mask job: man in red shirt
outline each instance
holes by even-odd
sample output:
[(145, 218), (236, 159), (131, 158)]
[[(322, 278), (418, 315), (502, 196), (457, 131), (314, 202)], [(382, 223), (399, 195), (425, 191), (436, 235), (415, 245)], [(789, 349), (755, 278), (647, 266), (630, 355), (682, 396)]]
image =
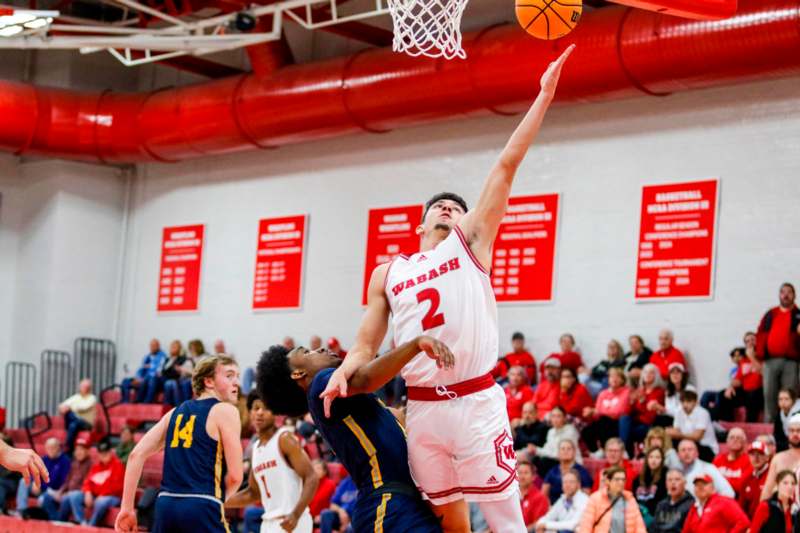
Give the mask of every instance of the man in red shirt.
[(669, 329), (664, 329), (659, 334), (659, 345), (660, 349), (652, 354), (650, 358), (650, 363), (656, 365), (659, 370), (662, 379), (667, 381), (669, 373), (669, 365), (673, 363), (679, 363), (686, 367), (685, 359), (682, 352), (673, 346), (674, 335)]
[(505, 354), (498, 362), (496, 366), (491, 373), (495, 379), (505, 379), (510, 368), (516, 366), (520, 366), (524, 368), (527, 375), (528, 383), (534, 386), (537, 382), (536, 363), (533, 355), (526, 350), (525, 343), (525, 336), (520, 332), (515, 332), (512, 336), (512, 352)]
[(623, 468), (626, 474), (625, 490), (632, 491), (633, 483), (639, 473), (633, 465), (628, 460), (624, 459), (625, 446), (622, 440), (613, 436), (605, 442), (604, 453), (606, 462), (602, 469), (597, 472), (592, 492), (597, 491), (600, 487), (600, 481), (603, 479), (604, 471), (609, 468), (615, 466)]
[(729, 432), (726, 440), (728, 451), (719, 453), (713, 462), (723, 476), (727, 479), (731, 486), (738, 496), (741, 492), (745, 482), (749, 478), (752, 471), (752, 465), (748, 456), (745, 452), (748, 444), (745, 432), (740, 427), (734, 427)]
[(769, 310), (762, 319), (758, 328), (756, 343), (756, 357), (764, 362), (763, 371), (765, 415), (765, 422), (773, 422), (777, 414), (777, 396), (780, 388), (798, 389), (798, 357), (800, 357), (800, 310), (795, 304), (795, 288), (789, 283), (784, 283), (780, 289), (779, 297), (780, 305)]
[(534, 393), (530, 386), (528, 386), (525, 371), (521, 366), (514, 366), (509, 370), (508, 375), (509, 381), (505, 389), (508, 415), (511, 423), (515, 425), (522, 416), (522, 406), (526, 403), (534, 399)]
[(738, 503), (748, 516), (754, 516), (756, 510), (760, 502), (760, 496), (767, 478), (771, 457), (768, 448), (764, 442), (757, 440), (750, 445), (748, 454), (751, 465), (751, 473), (744, 481), (743, 485), (738, 497)]
[(122, 497), (125, 468), (115, 455), (109, 442), (104, 440), (98, 443), (97, 448), (99, 461), (92, 465), (82, 485), (82, 491), (69, 494), (71, 507), (76, 520), (83, 524), (87, 523), (84, 517), (85, 508), (94, 507), (88, 525), (95, 527), (101, 526), (108, 510), (112, 507), (119, 506)]
[(695, 478), (694, 483), (696, 501), (685, 521), (682, 533), (745, 533), (749, 529), (750, 521), (735, 500), (715, 493), (713, 481), (709, 474)]
[[(575, 351), (575, 341), (573, 335), (569, 333), (565, 333), (560, 337), (559, 342), (561, 351), (550, 354), (547, 359), (552, 358), (558, 359), (562, 367), (567, 367), (571, 368), (578, 374), (585, 370), (581, 355)], [(544, 373), (544, 363), (541, 364), (541, 372)]]
[(544, 368), (544, 378), (540, 383), (537, 388), (534, 395), (533, 401), (536, 405), (539, 419), (542, 421), (554, 406), (558, 405), (560, 397), (560, 376), (561, 362), (556, 358), (548, 358), (543, 362)]
[(329, 476), (328, 467), (324, 460), (317, 459), (312, 462), (315, 474), (319, 480), (319, 484), (315, 493), (309, 505), (309, 510), (313, 518), (316, 519), (324, 509), (328, 508), (332, 497), (336, 488), (336, 484)]
[(534, 469), (531, 463), (524, 460), (519, 460), (517, 466), (517, 476), (519, 481), (520, 499), (524, 519), (526, 527), (532, 528), (540, 518), (546, 514), (549, 508), (549, 500), (534, 484)]

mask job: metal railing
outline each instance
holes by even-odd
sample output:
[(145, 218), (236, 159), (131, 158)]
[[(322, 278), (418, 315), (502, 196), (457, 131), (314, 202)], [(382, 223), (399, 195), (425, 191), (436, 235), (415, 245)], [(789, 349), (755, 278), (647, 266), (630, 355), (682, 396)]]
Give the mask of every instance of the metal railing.
[(101, 391), (115, 383), (116, 361), (116, 346), (111, 340), (80, 337), (74, 341), (75, 375), (76, 380), (87, 378), (92, 380), (94, 390)]
[(31, 363), (13, 361), (6, 363), (5, 376), (5, 394), (4, 401), (7, 411), (7, 428), (18, 428), (22, 426), (25, 418), (37, 410), (37, 402), (38, 398), (37, 391), (37, 370), (35, 365)]
[(77, 391), (77, 384), (71, 356), (68, 352), (53, 350), (43, 350), (40, 359), (40, 384), (39, 409), (49, 413), (55, 413), (59, 404)]

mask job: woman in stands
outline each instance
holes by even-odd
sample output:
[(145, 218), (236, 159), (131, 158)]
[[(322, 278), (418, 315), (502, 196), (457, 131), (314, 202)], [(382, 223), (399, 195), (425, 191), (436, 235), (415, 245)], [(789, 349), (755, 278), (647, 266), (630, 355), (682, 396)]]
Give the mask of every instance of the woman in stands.
[(619, 436), (619, 421), (621, 417), (630, 413), (630, 390), (626, 385), (626, 378), (623, 368), (611, 368), (609, 372), (609, 388), (604, 390), (599, 394), (594, 407), (587, 407), (583, 414), (584, 419), (592, 421), (582, 431), (583, 439), (590, 451), (594, 452), (610, 438)]
[(790, 388), (784, 388), (779, 391), (778, 396), (778, 408), (779, 415), (772, 424), (774, 428), (773, 433), (775, 438), (778, 452), (788, 449), (788, 423), (791, 416), (800, 411), (800, 400), (797, 399), (797, 395), (794, 389)]
[(544, 495), (549, 498), (551, 505), (557, 501), (563, 492), (562, 483), (563, 476), (568, 472), (577, 472), (580, 478), (580, 483), (587, 495), (591, 489), (593, 482), (591, 475), (586, 468), (576, 462), (576, 458), (579, 458), (578, 447), (572, 440), (564, 439), (559, 443), (559, 462), (546, 473), (541, 490)]
[(672, 440), (663, 427), (653, 427), (648, 432), (644, 441), (644, 446), (645, 456), (653, 448), (660, 448), (664, 451), (665, 464), (668, 469), (675, 468), (682, 468), (681, 463), (676, 451), (673, 447)]
[(767, 500), (762, 501), (759, 505), (753, 518), (750, 533), (792, 533), (793, 525), (792, 506), (794, 502), (794, 496), (797, 485), (795, 474), (789, 470), (783, 470), (777, 474), (777, 491)]
[(591, 495), (578, 527), (577, 533), (591, 533), (624, 531), (626, 533), (646, 533), (646, 528), (636, 499), (628, 492), (624, 490), (627, 478), (625, 469), (618, 467), (611, 467), (604, 472), (605, 486)]
[(654, 426), (667, 427), (671, 427), (678, 411), (682, 409), (680, 398), (680, 393), (685, 389), (688, 384), (688, 374), (684, 365), (675, 361), (668, 366), (668, 381), (666, 391), (666, 396), (664, 404), (657, 407), (657, 411), (658, 415), (654, 422)]
[(560, 391), (559, 404), (565, 411), (568, 417), (572, 420), (576, 420), (581, 418), (586, 407), (591, 407), (594, 402), (591, 394), (583, 384), (578, 383), (577, 374), (572, 368), (566, 367), (561, 369), (560, 384), (561, 389)]
[(645, 515), (645, 522), (648, 523), (655, 515), (655, 511), (657, 504), (667, 496), (666, 481), (667, 468), (665, 464), (665, 456), (662, 448), (651, 448), (646, 455), (644, 466), (639, 476), (634, 480), (633, 491), (635, 497), (640, 506), (647, 510), (647, 515)]
[(639, 386), (631, 391), (631, 411), (629, 415), (624, 415), (620, 420), (620, 437), (625, 443), (630, 458), (635, 456), (635, 443), (642, 442), (648, 431), (654, 423), (657, 416), (659, 407), (665, 403), (665, 392), (657, 366), (648, 363), (642, 370)]
[[(537, 447), (533, 444), (529, 444), (526, 450), (531, 460), (535, 465), (538, 472), (547, 472), (555, 465), (559, 462), (559, 455), (560, 443), (566, 439), (573, 441), (577, 450), (579, 434), (575, 426), (567, 422), (566, 413), (562, 407), (556, 406), (548, 414), (551, 427), (547, 434), (546, 441), (543, 447)], [(578, 461), (580, 461), (580, 456), (578, 456)]]
[(608, 371), (612, 368), (620, 368), (624, 369), (626, 365), (626, 361), (623, 347), (617, 340), (613, 339), (607, 344), (607, 358), (593, 367), (588, 375), (588, 380), (584, 382), (592, 397), (596, 398), (599, 393), (604, 389), (608, 387)]

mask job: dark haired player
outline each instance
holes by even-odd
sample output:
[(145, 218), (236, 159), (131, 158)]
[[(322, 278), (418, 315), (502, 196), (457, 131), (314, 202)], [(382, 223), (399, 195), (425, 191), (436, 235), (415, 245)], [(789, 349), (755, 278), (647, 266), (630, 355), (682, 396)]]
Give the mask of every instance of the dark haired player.
[(476, 207), (468, 212), (465, 200), (452, 193), (437, 194), (426, 203), (423, 219), (416, 231), (420, 238), (420, 252), (409, 257), (401, 256), (374, 269), (368, 288), (368, 304), (353, 346), (341, 367), (335, 372), (323, 394), (327, 406), (348, 394), (348, 380), (358, 368), (372, 360), (382, 344), (391, 314), (396, 346), (424, 333), (450, 346), (459, 363), (454, 372), (444, 373), (424, 357), (414, 360), (401, 372), (408, 386), (407, 424), (410, 469), (425, 498), (432, 502), (436, 514), (443, 517), (444, 531), (469, 531), (467, 500), (477, 502), (493, 533), (517, 533), (525, 530), (515, 472), (516, 462), (503, 391), (489, 374), (496, 364), (499, 349), (496, 303), (490, 277), (492, 246), (505, 213), (515, 174), (535, 137), (554, 96), (561, 69), (575, 45), (571, 45), (543, 74), (537, 99), (510, 138), (484, 183)]
[(350, 396), (333, 402), (329, 417), (324, 416), (321, 394), (341, 360), (328, 350), (310, 351), (300, 346), (289, 353), (282, 345), (274, 346), (264, 353), (257, 368), (259, 394), (274, 413), (298, 417), (310, 412), (320, 432), (336, 454), (358, 487), (358, 498), (352, 518), (353, 529), (357, 532), (391, 533), (396, 532), (437, 533), (442, 531), (440, 524), (422, 500), (415, 487), (409, 471), (404, 430), (395, 415), (372, 394), (363, 394), (377, 390), (398, 373), (403, 366), (424, 351), (443, 369), (448, 370), (453, 367), (453, 355), (445, 345), (429, 337), (419, 337), (374, 360), (358, 369), (349, 380)]

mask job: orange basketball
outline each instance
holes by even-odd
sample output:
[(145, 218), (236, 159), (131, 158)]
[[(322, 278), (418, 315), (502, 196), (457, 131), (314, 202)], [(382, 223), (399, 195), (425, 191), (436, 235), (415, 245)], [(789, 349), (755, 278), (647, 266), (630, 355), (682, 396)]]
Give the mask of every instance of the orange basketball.
[(578, 24), (582, 11), (582, 4), (580, 0), (516, 0), (516, 14), (519, 24), (530, 34), (540, 39), (552, 40), (557, 39), (567, 34)]

